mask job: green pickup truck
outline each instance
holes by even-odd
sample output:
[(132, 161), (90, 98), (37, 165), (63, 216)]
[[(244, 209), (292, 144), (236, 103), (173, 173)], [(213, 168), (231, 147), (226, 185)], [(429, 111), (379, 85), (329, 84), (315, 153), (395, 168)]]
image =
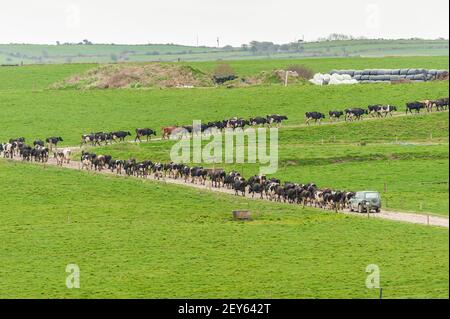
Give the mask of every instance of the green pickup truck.
[(350, 200), (349, 204), (349, 208), (351, 212), (356, 211), (360, 213), (372, 212), (373, 211), (377, 213), (381, 211), (382, 204), (381, 203), (381, 196), (379, 192), (373, 191), (364, 191), (360, 192), (357, 192), (354, 197)]

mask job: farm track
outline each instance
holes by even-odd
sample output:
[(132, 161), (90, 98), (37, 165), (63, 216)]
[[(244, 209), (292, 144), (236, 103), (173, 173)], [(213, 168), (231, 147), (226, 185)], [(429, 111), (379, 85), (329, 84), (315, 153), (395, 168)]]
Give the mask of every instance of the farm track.
[[(335, 125), (341, 125), (353, 123), (357, 123), (370, 121), (382, 120), (386, 118), (371, 117), (367, 117), (362, 120), (358, 121), (352, 121), (348, 122), (344, 120), (339, 120), (331, 122), (332, 121), (317, 123), (311, 123), (310, 125), (304, 124), (290, 125), (280, 126), (279, 129), (288, 129), (305, 128), (322, 126)], [(387, 119), (395, 117), (416, 116), (426, 116), (431, 113), (422, 113), (417, 115), (413, 115), (402, 113), (396, 113), (391, 116), (388, 116)], [(72, 146), (65, 147), (77, 152), (83, 148), (86, 148), (91, 149), (89, 148), (99, 147), (100, 146), (84, 145), (82, 146)], [(149, 142), (165, 141), (161, 138), (153, 138)], [(125, 141), (132, 144), (138, 143), (133, 140)], [(445, 111), (440, 111), (440, 113), (448, 113), (450, 110), (443, 110)], [(176, 137), (169, 140), (178, 140)], [(114, 144), (109, 144), (107, 146), (116, 145)], [(99, 145), (104, 146), (106, 145)], [(437, 112), (432, 112), (435, 113)]]
[[(403, 212), (385, 211), (375, 214), (365, 214), (353, 213), (347, 210), (339, 213), (371, 219), (373, 218), (384, 219), (393, 221), (404, 222), (415, 224), (435, 226), (449, 228), (449, 218), (435, 216), (410, 213)], [(148, 180), (161, 183), (178, 185), (198, 189), (204, 191), (209, 191), (226, 194), (234, 196), (234, 191), (226, 188), (213, 188), (209, 182), (205, 185), (186, 183), (183, 180), (167, 178), (163, 178), (159, 180), (151, 178), (148, 178)], [(81, 164), (79, 161), (71, 161), (70, 164), (63, 164), (62, 168), (76, 170), (80, 170)], [(118, 176), (126, 177), (126, 175), (118, 175), (108, 170), (104, 170), (100, 172), (94, 172), (94, 174), (98, 174)], [(58, 167), (57, 164), (56, 159), (50, 157), (48, 162), (44, 164), (35, 164), (44, 166), (49, 165)], [(258, 196), (253, 198), (248, 194), (246, 194), (246, 198), (256, 200), (261, 200)], [(18, 161), (22, 162), (21, 158), (14, 158), (13, 161)], [(75, 147), (71, 149), (79, 149), (79, 147)], [(263, 200), (269, 201), (268, 199), (264, 198)], [(335, 212), (327, 211), (333, 213)]]

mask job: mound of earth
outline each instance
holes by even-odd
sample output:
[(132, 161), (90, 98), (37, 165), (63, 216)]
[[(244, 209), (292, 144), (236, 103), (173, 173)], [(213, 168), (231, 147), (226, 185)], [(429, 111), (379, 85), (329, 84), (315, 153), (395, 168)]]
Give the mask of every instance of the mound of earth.
[(209, 75), (202, 72), (189, 66), (172, 64), (156, 63), (149, 64), (134, 65), (126, 64), (109, 64), (100, 66), (80, 75), (76, 75), (57, 83), (52, 86), (52, 88), (61, 89), (67, 88), (88, 89), (99, 88), (97, 89), (120, 88), (149, 88), (153, 87), (162, 88), (172, 88), (177, 87), (181, 88), (204, 87), (209, 87), (215, 85)]

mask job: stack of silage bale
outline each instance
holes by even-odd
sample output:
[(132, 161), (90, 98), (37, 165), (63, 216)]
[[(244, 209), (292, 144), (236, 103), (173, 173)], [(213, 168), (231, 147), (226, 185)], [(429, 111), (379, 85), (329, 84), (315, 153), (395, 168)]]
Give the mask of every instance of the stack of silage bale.
[(332, 75), (336, 74), (341, 75), (348, 75), (352, 77), (356, 81), (364, 83), (369, 82), (389, 82), (403, 80), (407, 80), (419, 82), (423, 82), (438, 79), (442, 77), (448, 76), (448, 70), (437, 70), (415, 69), (367, 69), (365, 70), (334, 70), (329, 73)]
[(314, 75), (313, 79), (310, 80), (310, 82), (316, 85), (345, 85), (354, 84), (358, 83), (358, 81), (354, 79), (348, 74), (336, 74), (336, 73), (331, 75), (329, 74), (323, 74), (319, 73)]

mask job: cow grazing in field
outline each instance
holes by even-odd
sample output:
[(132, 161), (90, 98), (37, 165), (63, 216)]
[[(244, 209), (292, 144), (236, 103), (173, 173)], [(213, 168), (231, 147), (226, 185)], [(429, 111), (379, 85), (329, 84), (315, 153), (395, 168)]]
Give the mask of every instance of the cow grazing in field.
[(325, 115), (323, 113), (317, 112), (308, 112), (305, 114), (306, 118), (306, 124), (309, 125), (310, 123), (310, 121), (314, 120), (316, 124), (318, 121), (320, 125), (322, 119), (325, 119)]
[(36, 146), (44, 147), (45, 143), (44, 145), (44, 141), (40, 140), (36, 140), (33, 142), (33, 146), (38, 147)]
[(226, 173), (224, 170), (218, 169), (208, 170), (208, 175), (211, 181), (211, 186), (216, 188), (220, 188), (222, 183), (223, 186), (224, 185), (225, 177), (226, 177)]
[(135, 130), (136, 134), (135, 143), (138, 139), (140, 143), (141, 141), (141, 137), (146, 137), (146, 139), (148, 142), (152, 135), (156, 136), (156, 132), (153, 130), (149, 128), (138, 128)]
[(124, 166), (125, 162), (126, 161), (120, 160), (111, 160), (109, 163), (109, 168), (113, 173), (115, 170), (116, 174), (120, 175), (122, 174), (122, 170)]
[(95, 134), (83, 134), (81, 140), (80, 146), (82, 146), (84, 144), (89, 144), (94, 145), (95, 143)]
[(392, 113), (398, 110), (396, 106), (388, 105), (370, 105), (372, 106), (368, 106), (368, 113), (373, 116), (372, 117), (376, 116), (381, 118), (382, 117), (387, 117), (387, 115), (393, 115)]
[(41, 146), (34, 148), (31, 152), (31, 156), (34, 158), (35, 162), (40, 162), (44, 163), (48, 161), (49, 154), (49, 150), (48, 148), (40, 147)]
[(81, 156), (81, 169), (83, 169), (90, 170), (92, 167), (92, 160), (88, 153), (86, 154)]
[(449, 98), (447, 97), (445, 98), (439, 99), (435, 101), (436, 106), (438, 109), (439, 110), (447, 110), (449, 106)]
[(368, 110), (367, 110), (360, 108), (350, 108), (352, 109), (347, 109), (343, 112), (345, 112), (345, 119), (346, 121), (361, 120), (365, 114), (368, 114)]
[(3, 144), (1, 148), (2, 148), (3, 156), (5, 158), (11, 158), (11, 160), (14, 156), (14, 147), (12, 143), (5, 143), (7, 144)]
[(369, 105), (368, 108), (368, 114), (372, 116), (373, 117), (378, 116), (376, 117), (381, 117), (381, 110), (382, 106), (380, 105)]
[(64, 140), (60, 137), (50, 137), (46, 139), (46, 143), (47, 143), (50, 150), (51, 152), (53, 149), (54, 146), (56, 148), (59, 142), (61, 142)]
[(106, 132), (98, 132), (94, 134), (94, 145), (101, 145), (102, 142), (104, 142), (106, 146), (107, 145), (113, 141), (113, 137), (112, 133)]
[(176, 126), (168, 126), (170, 127), (166, 127), (162, 128), (162, 139), (169, 139), (173, 133), (174, 133), (179, 130), (180, 130), (180, 128)]
[(19, 150), (19, 154), (23, 161), (30, 161), (32, 158), (32, 152), (33, 148), (31, 146), (25, 145), (24, 144), (20, 146)]
[(448, 109), (449, 103), (449, 98), (441, 98), (443, 99), (431, 100), (429, 102), (431, 111), (433, 107), (435, 107), (437, 111), (442, 111)]
[(259, 183), (254, 183), (249, 185), (249, 194), (251, 194), (253, 199), (256, 194), (259, 194), (260, 198), (263, 199), (263, 194), (265, 190), (264, 185), (263, 185)]
[(71, 150), (69, 149), (66, 149), (62, 150), (58, 150), (54, 152), (54, 157), (56, 158), (58, 167), (59, 166), (63, 166), (64, 163), (69, 164), (70, 162)]
[(397, 107), (392, 105), (384, 105), (382, 106), (380, 111), (383, 116), (384, 114), (384, 117), (387, 117), (387, 115), (393, 116), (393, 112), (397, 112)]
[(254, 118), (250, 118), (250, 120), (249, 121), (252, 126), (263, 125), (267, 124), (268, 123), (267, 118), (260, 117), (256, 117)]
[(250, 122), (251, 121), (238, 118), (228, 119), (226, 127), (229, 128), (233, 129), (240, 128), (244, 129), (246, 125), (247, 126), (250, 125)]
[(267, 115), (266, 117), (268, 125), (276, 124), (277, 126), (282, 124), (283, 121), (288, 120), (288, 118), (287, 116), (279, 115)]
[(345, 114), (341, 111), (331, 111), (330, 110), (329, 115), (331, 121), (338, 120)]
[(203, 185), (205, 185), (208, 173), (208, 171), (202, 167), (194, 167), (190, 169), (190, 171), (191, 183), (195, 183), (197, 182)]
[(416, 101), (417, 102), (411, 102), (406, 104), (406, 114), (408, 114), (408, 112), (413, 113), (412, 111), (414, 110), (416, 114), (419, 114), (421, 109), (425, 109), (426, 107), (425, 103), (424, 102), (420, 102)]
[(24, 137), (20, 137), (18, 138), (10, 139), (9, 142), (10, 144), (17, 143), (17, 144), (22, 143), (22, 144), (26, 142), (24, 141), (26, 141)]
[(131, 136), (131, 133), (128, 131), (118, 131), (114, 132), (111, 132), (113, 141), (120, 140), (118, 141), (124, 142), (127, 136)]
[(240, 177), (239, 178), (235, 178), (233, 182), (232, 187), (235, 192), (235, 195), (238, 196), (240, 192), (242, 196), (246, 196), (246, 191), (247, 183), (244, 178)]

